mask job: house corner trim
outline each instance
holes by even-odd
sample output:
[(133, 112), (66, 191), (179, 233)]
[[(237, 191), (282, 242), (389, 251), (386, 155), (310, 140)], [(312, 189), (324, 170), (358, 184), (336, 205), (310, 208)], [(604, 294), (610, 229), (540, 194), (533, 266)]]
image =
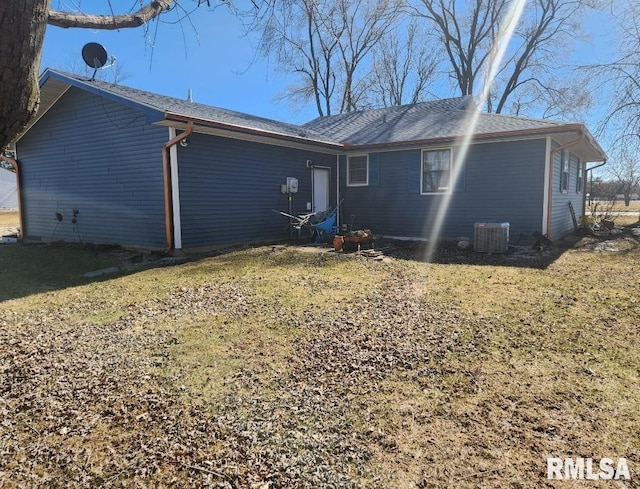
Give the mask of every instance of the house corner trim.
[(551, 186), (553, 158), (551, 153), (552, 147), (552, 140), (550, 136), (546, 136), (545, 160), (544, 167), (544, 181), (543, 200), (541, 233), (547, 236), (549, 231), (548, 227), (549, 203)]
[[(162, 145), (162, 152), (165, 210), (165, 223), (166, 239), (167, 243), (166, 250), (180, 249), (182, 247), (181, 236), (180, 213), (180, 203), (178, 189), (179, 184), (178, 177), (177, 152), (176, 145), (187, 138), (193, 131), (193, 123), (188, 121), (186, 130), (182, 133), (173, 137), (170, 136), (176, 132), (175, 128), (169, 128), (170, 139)], [(176, 243), (176, 235), (180, 241)], [(176, 228), (180, 231), (176, 234)]]
[[(173, 224), (173, 233), (174, 249), (182, 249), (182, 243), (181, 208), (178, 163), (178, 158), (177, 145), (172, 145), (169, 149), (170, 178), (171, 182), (171, 193)], [(170, 126), (169, 131), (169, 140), (176, 138), (176, 129)]]

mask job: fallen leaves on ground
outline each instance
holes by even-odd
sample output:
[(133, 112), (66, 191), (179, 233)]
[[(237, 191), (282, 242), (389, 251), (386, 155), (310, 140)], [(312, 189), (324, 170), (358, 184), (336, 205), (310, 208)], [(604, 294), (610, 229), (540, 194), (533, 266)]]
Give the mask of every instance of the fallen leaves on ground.
[[(396, 264), (369, 263), (365, 266), (385, 273), (387, 278), (328, 307), (285, 311), (277, 301), (264, 298), (249, 279), (212, 276), (206, 283), (183, 284), (121, 308), (115, 319), (97, 320), (100, 311), (116, 307), (106, 299), (87, 299), (20, 312), (0, 311), (0, 486), (143, 487), (295, 488), (428, 487), (440, 480), (457, 480), (462, 486), (509, 475), (515, 487), (525, 487), (504, 458), (511, 448), (536, 451), (544, 463), (544, 440), (552, 440), (548, 447), (565, 447), (552, 441), (569, 437), (560, 424), (571, 420), (571, 413), (551, 415), (563, 407), (555, 393), (538, 392), (535, 385), (510, 385), (510, 394), (492, 398), (490, 375), (502, 368), (501, 379), (528, 366), (496, 355), (499, 345), (486, 345), (502, 334), (511, 348), (522, 349), (522, 363), (535, 353), (535, 337), (515, 336), (505, 329), (505, 318), (476, 316), (451, 301), (434, 301), (417, 292), (413, 272)], [(175, 367), (174, 350), (182, 329), (192, 317), (213, 322), (277, 321), (296, 331), (293, 348), (278, 369), (252, 364), (236, 369), (219, 396), (203, 400), (181, 384), (188, 372)], [(420, 472), (415, 461), (406, 480), (393, 480), (396, 475), (371, 461), (401, 461), (408, 456), (428, 465)], [(456, 472), (441, 457), (479, 457), (485, 463)], [(304, 279), (318, 284), (319, 270), (346, 258), (319, 256)], [(478, 359), (500, 365), (490, 372), (479, 367)], [(467, 396), (477, 404), (471, 408), (455, 402)], [(407, 393), (396, 392), (397, 382), (407, 384)], [(393, 410), (398, 416), (384, 420), (385, 409)], [(596, 373), (584, 367), (580, 372), (592, 379)], [(513, 460), (519, 469), (531, 461)], [(402, 438), (413, 429), (415, 439)], [(530, 466), (528, 476), (541, 471)], [(585, 419), (592, 427), (599, 419)]]

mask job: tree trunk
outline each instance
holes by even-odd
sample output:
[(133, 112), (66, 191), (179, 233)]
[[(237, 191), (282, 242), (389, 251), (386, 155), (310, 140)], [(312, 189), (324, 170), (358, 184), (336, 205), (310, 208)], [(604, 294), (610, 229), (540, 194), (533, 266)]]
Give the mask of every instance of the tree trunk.
[(154, 0), (145, 5), (143, 3), (137, 12), (123, 15), (88, 15), (50, 10), (50, 0), (0, 0), (0, 86), (2, 90), (0, 94), (0, 150), (4, 149), (24, 128), (35, 115), (39, 104), (39, 74), (42, 48), (47, 23), (66, 28), (70, 27), (104, 29), (112, 29), (137, 27), (160, 15), (172, 6), (174, 0)]
[(0, 93), (0, 149), (5, 148), (8, 143), (19, 134), (36, 113), (39, 103), (39, 72), (41, 55), (51, 0), (5, 0), (0, 3), (0, 51), (3, 55), (0, 61), (0, 85), (2, 89)]

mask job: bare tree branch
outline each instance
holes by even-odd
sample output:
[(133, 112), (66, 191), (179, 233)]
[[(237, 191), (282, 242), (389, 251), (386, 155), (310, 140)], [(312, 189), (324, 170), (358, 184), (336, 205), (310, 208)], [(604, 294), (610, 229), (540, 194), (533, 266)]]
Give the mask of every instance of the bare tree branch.
[(49, 11), (48, 24), (64, 28), (89, 28), (107, 30), (116, 30), (122, 28), (133, 28), (141, 26), (160, 15), (171, 8), (175, 0), (154, 0), (141, 8), (136, 12), (128, 14), (114, 15), (91, 15), (80, 13), (76, 13), (53, 10)]
[[(501, 18), (508, 5), (508, 0), (477, 0), (460, 2), (455, 0), (421, 0), (421, 7), (414, 7), (414, 13), (430, 22), (437, 30), (440, 40), (444, 47), (461, 95), (473, 95), (477, 80), (482, 77), (482, 71), (490, 53), (490, 48), (500, 24)], [(456, 11), (456, 5), (463, 5), (462, 13)]]
[[(487, 110), (499, 113), (510, 109), (509, 101), (514, 101), (518, 111), (524, 108), (524, 99), (521, 92), (536, 91), (529, 86), (533, 79), (539, 80), (548, 76), (548, 83), (557, 78), (557, 72), (547, 75), (547, 68), (557, 63), (562, 44), (579, 36), (578, 21), (585, 10), (596, 6), (596, 0), (534, 0), (529, 2), (513, 37), (510, 41), (507, 53), (498, 69), (487, 103)], [(419, 0), (412, 8), (413, 14), (426, 20), (436, 31), (447, 55), (451, 76), (456, 81), (460, 95), (474, 95), (488, 67), (493, 46), (501, 40), (503, 26), (507, 13), (512, 2), (508, 0)], [(543, 104), (554, 97), (541, 97), (537, 94), (532, 98)], [(575, 96), (576, 101), (584, 98)]]
[(370, 85), (368, 77), (368, 61), (372, 56), (373, 49), (394, 26), (399, 11), (399, 0), (337, 0), (333, 2), (319, 2), (315, 0), (271, 0), (264, 4), (254, 0), (254, 9), (246, 14), (248, 28), (259, 33), (261, 37), (260, 51), (265, 55), (275, 59), (280, 70), (300, 75), (296, 84), (287, 88), (284, 98), (307, 101), (313, 100), (319, 115), (327, 115), (355, 110), (367, 102), (367, 91)]
[(408, 25), (406, 39), (402, 39), (399, 33), (394, 33), (385, 37), (377, 47), (373, 62), (371, 90), (375, 97), (374, 105), (390, 106), (408, 103), (414, 104), (423, 99), (429, 83), (434, 76), (438, 64), (436, 60), (435, 53), (430, 50), (428, 44), (424, 43), (424, 35), (419, 34), (417, 24), (413, 22)]
[(618, 151), (617, 145), (621, 144), (632, 149), (636, 154), (640, 146), (640, 87), (640, 59), (637, 55), (640, 51), (640, 5), (634, 2), (623, 5), (616, 3), (614, 7), (621, 7), (615, 11), (615, 16), (618, 20), (617, 30), (619, 34), (619, 55), (617, 60), (613, 62), (586, 67), (588, 73), (600, 81), (599, 86), (601, 90), (610, 93), (610, 101), (608, 113), (601, 122), (597, 132), (601, 135), (608, 134), (613, 140), (614, 151)]
[(74, 27), (113, 30), (113, 29), (138, 27), (158, 17), (176, 4), (176, 0), (139, 0), (140, 7), (137, 12), (117, 15), (91, 15), (60, 11), (51, 9), (50, 0), (5, 0), (0, 3), (0, 46), (1, 72), (5, 74), (2, 78), (2, 93), (0, 97), (0, 149), (6, 147), (24, 128), (35, 115), (38, 108), (40, 95), (38, 81), (38, 77), (46, 24), (67, 28)]
[(629, 206), (632, 195), (640, 190), (640, 159), (638, 159), (636, 150), (629, 147), (623, 146), (614, 151), (615, 157), (614, 164), (608, 166), (608, 171), (616, 183), (618, 192), (622, 194), (624, 198), (625, 205)]

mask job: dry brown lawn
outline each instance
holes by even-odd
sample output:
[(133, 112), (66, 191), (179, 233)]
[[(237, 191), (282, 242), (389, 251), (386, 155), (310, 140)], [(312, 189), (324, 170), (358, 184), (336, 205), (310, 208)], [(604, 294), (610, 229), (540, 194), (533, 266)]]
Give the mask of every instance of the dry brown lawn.
[(19, 226), (19, 215), (18, 211), (10, 210), (0, 210), (0, 227), (9, 226)]
[(587, 206), (587, 209), (596, 208), (597, 203), (597, 210), (608, 209), (612, 211), (619, 212), (633, 212), (637, 213), (640, 212), (640, 200), (632, 200), (629, 206), (625, 205), (624, 201), (617, 201), (614, 203), (604, 201), (600, 202), (593, 201), (591, 207)]
[[(451, 250), (434, 263), (421, 262), (418, 250), (407, 250), (384, 262), (327, 252), (308, 253), (282, 246), (239, 250), (168, 267), (152, 262), (94, 282), (80, 276), (97, 259), (96, 268), (121, 262), (124, 255), (67, 247), (0, 247), (0, 266), (5, 277), (18, 277), (15, 267), (24, 262), (62, 260), (56, 271), (31, 267), (25, 285), (5, 294), (0, 311), (0, 487), (222, 487), (263, 488), (297, 487), (436, 488), (638, 487), (640, 479), (640, 279), (640, 243), (632, 234), (619, 231), (612, 237), (575, 239), (547, 251), (487, 256)], [(626, 458), (632, 473), (632, 481), (547, 481), (546, 460), (550, 457)]]

